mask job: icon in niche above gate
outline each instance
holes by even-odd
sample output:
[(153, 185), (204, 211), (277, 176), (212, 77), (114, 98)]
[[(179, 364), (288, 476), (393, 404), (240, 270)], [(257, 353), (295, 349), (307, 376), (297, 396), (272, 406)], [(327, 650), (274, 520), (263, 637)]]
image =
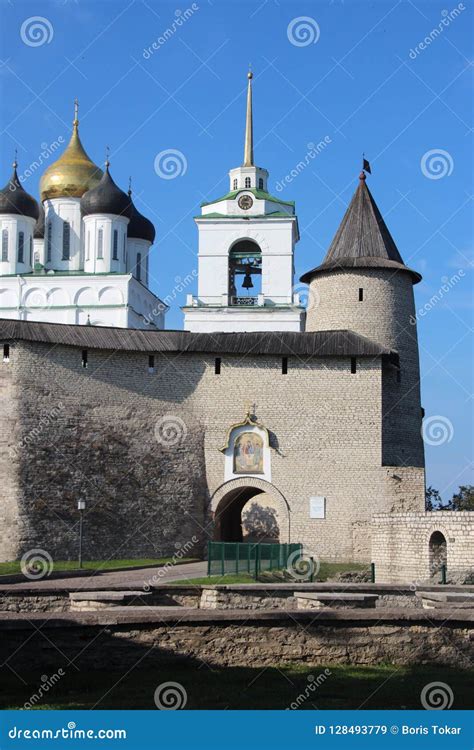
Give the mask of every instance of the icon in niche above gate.
[(227, 434), (227, 440), (221, 451), (225, 456), (225, 481), (240, 476), (258, 476), (271, 482), (271, 460), (268, 431), (266, 427), (256, 421), (249, 408), (245, 418), (242, 422), (232, 425)]
[(234, 454), (234, 474), (264, 474), (263, 463), (263, 449), (264, 447), (262, 438), (258, 434), (250, 432), (243, 432), (235, 438), (233, 454)]

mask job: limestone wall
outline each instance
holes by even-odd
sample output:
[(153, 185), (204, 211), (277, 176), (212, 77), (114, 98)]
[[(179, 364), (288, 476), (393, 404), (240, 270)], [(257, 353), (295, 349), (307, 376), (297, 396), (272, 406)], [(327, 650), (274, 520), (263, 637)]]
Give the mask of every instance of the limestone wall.
[[(415, 479), (405, 467), (401, 482), (387, 477), (387, 468), (382, 466), (383, 405), (381, 359), (358, 358), (356, 374), (351, 374), (349, 357), (313, 358), (289, 357), (289, 374), (281, 374), (281, 357), (260, 355), (222, 356), (221, 375), (214, 374), (214, 355), (183, 353), (156, 353), (154, 373), (148, 370), (148, 353), (117, 351), (89, 350), (86, 369), (82, 365), (82, 351), (76, 347), (25, 342), (11, 344), (11, 362), (0, 367), (0, 383), (16, 395), (17, 419), (4, 399), (0, 407), (8, 456), (3, 465), (4, 504), (19, 504), (17, 538), (7, 530), (14, 528), (14, 513), (0, 544), (0, 557), (8, 560), (34, 547), (44, 548), (57, 559), (76, 558), (78, 529), (77, 498), (87, 500), (84, 534), (86, 556), (90, 558), (117, 557), (146, 557), (170, 553), (196, 536), (201, 547), (213, 533), (212, 500), (217, 490), (225, 494), (223, 444), (230, 426), (241, 421), (250, 402), (258, 420), (270, 430), (271, 460), (271, 484), (265, 483), (264, 491), (279, 501), (278, 517), (284, 518), (285, 529), (279, 540), (303, 542), (310, 554), (325, 559), (370, 561), (370, 523), (374, 511), (406, 510), (422, 500), (423, 468), (417, 467)], [(309, 498), (316, 495), (326, 497), (326, 518), (309, 518)]]
[[(420, 374), (414, 299), (411, 276), (407, 273), (395, 273), (390, 269), (353, 268), (317, 274), (311, 282), (306, 331), (350, 329), (398, 352), (400, 361), (400, 373), (392, 366), (384, 368), (382, 457), (383, 465), (424, 467), (424, 455), (421, 431)], [(363, 300), (359, 301), (359, 289), (363, 290)]]
[(474, 569), (474, 513), (467, 511), (460, 512), (452, 511), (435, 511), (422, 513), (379, 514), (374, 517), (372, 525), (372, 559), (376, 567), (376, 583), (412, 582), (416, 584), (429, 579), (433, 569), (433, 555), (430, 556), (430, 538), (434, 532), (441, 532), (446, 540), (446, 561), (448, 580), (450, 573)]

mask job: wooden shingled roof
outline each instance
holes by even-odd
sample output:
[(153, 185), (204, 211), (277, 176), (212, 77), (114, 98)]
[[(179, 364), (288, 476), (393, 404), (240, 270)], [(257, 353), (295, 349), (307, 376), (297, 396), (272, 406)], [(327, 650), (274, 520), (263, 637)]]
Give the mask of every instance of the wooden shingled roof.
[(359, 184), (350, 203), (322, 264), (307, 272), (301, 277), (301, 281), (308, 283), (318, 273), (333, 270), (358, 267), (377, 268), (383, 267), (397, 271), (405, 271), (411, 274), (414, 283), (421, 281), (421, 275), (405, 265), (387, 226), (366, 183), (365, 175), (362, 171), (359, 180)]
[(373, 357), (385, 355), (397, 357), (396, 353), (365, 337), (348, 330), (297, 333), (287, 332), (207, 333), (194, 333), (186, 331), (154, 331), (83, 325), (75, 325), (0, 319), (0, 341), (27, 341), (94, 349), (146, 352), (194, 352), (214, 354), (257, 355), (296, 355), (305, 357), (348, 356), (364, 356)]

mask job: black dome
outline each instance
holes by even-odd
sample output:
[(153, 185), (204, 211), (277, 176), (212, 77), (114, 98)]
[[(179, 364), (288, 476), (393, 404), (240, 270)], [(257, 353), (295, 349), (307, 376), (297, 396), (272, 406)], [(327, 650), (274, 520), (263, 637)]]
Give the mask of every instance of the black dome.
[(0, 192), (0, 214), (16, 214), (30, 217), (37, 220), (39, 216), (39, 207), (37, 201), (23, 189), (19, 180), (16, 169), (16, 161), (13, 166), (13, 173), (8, 183)]
[(35, 239), (43, 239), (45, 234), (45, 215), (43, 207), (41, 203), (39, 205), (39, 216), (36, 223), (34, 230), (34, 235), (33, 235)]
[(81, 211), (83, 215), (102, 214), (109, 214), (131, 218), (131, 205), (129, 196), (120, 189), (114, 182), (109, 173), (108, 165), (106, 165), (106, 169), (100, 181), (97, 186), (85, 192), (81, 199)]
[(134, 238), (146, 240), (153, 244), (156, 234), (155, 228), (152, 222), (140, 213), (132, 202), (131, 205), (132, 209), (131, 218), (127, 230), (127, 236), (130, 238)]

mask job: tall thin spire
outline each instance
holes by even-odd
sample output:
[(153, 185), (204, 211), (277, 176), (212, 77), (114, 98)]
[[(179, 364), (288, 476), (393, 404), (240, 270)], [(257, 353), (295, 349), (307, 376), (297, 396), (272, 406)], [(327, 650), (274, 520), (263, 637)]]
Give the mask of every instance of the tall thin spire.
[(254, 166), (253, 143), (253, 126), (252, 103), (252, 83), (253, 74), (250, 69), (247, 75), (248, 79), (247, 104), (245, 140), (244, 153), (244, 158), (243, 167)]
[(77, 97), (74, 100), (74, 119), (73, 123), (74, 129), (77, 129), (78, 125), (79, 125), (78, 114), (79, 105)]

